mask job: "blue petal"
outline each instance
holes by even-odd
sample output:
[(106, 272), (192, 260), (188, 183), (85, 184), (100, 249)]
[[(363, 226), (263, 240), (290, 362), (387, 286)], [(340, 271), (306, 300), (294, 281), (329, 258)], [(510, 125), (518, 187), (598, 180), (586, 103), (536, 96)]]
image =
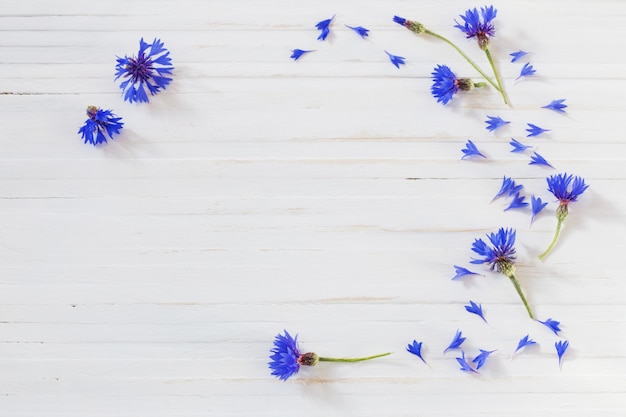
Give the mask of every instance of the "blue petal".
[(508, 143), (514, 148), (511, 152), (518, 153), (523, 152), (527, 149), (533, 147), (529, 145), (525, 145), (518, 141), (514, 138), (511, 138), (511, 142)]
[(491, 354), (496, 351), (495, 350), (489, 351), (485, 351), (487, 350), (480, 349), (480, 354), (475, 357), (472, 361), (472, 362), (477, 364), (476, 367), (477, 370), (483, 367), (486, 361), (490, 354)]
[(314, 51), (312, 50), (307, 50), (297, 49), (293, 49), (290, 58), (295, 60), (296, 61), (300, 58), (305, 54)]
[(406, 350), (411, 353), (415, 355), (425, 363), (427, 363), (426, 362), (422, 356), (421, 352), (422, 346), (422, 342), (418, 342), (415, 340), (411, 343), (413, 344), (408, 344)]
[(554, 332), (554, 334), (558, 336), (558, 334), (561, 330), (560, 326), (560, 322), (549, 318), (548, 319), (544, 321), (536, 320), (540, 323), (544, 325)]
[(521, 194), (517, 193), (516, 194), (513, 198), (513, 199), (509, 205), (504, 211), (509, 211), (507, 210), (514, 209), (523, 208), (528, 206), (528, 202), (525, 202), (525, 196), (521, 196), (519, 195)]
[(528, 127), (526, 130), (528, 132), (527, 137), (532, 137), (537, 136), (547, 131), (549, 131), (548, 129), (544, 129), (538, 126), (531, 123), (527, 123)]
[(559, 364), (560, 367), (562, 363), (563, 354), (564, 355), (569, 346), (569, 342), (566, 340), (562, 341), (559, 341), (555, 342), (555, 348), (557, 352)]
[(400, 68), (400, 65), (404, 65), (405, 63), (405, 58), (400, 56), (394, 55), (388, 52), (389, 51), (384, 51), (388, 56), (391, 63), (398, 68)]
[(519, 79), (520, 78), (534, 75), (536, 72), (536, 71), (530, 63), (526, 63), (521, 70), (520, 75), (515, 79)]
[(477, 273), (456, 265), (454, 265), (454, 266), (456, 273), (454, 277), (452, 279), (454, 280), (462, 277), (468, 275), (481, 275)]
[(544, 108), (551, 109), (558, 112), (565, 113), (564, 109), (568, 107), (566, 104), (564, 104), (565, 99), (557, 99), (546, 105), (541, 107)]
[(508, 54), (512, 57), (511, 62), (513, 63), (520, 59), (524, 56), (528, 54), (529, 53), (521, 50), (518, 51), (513, 53)]
[(345, 26), (351, 29), (364, 39), (369, 36), (369, 29), (367, 29), (361, 26), (352, 27), (352, 26), (347, 25)]
[(470, 140), (469, 139), (466, 143), (465, 148), (461, 150), (464, 154), (464, 156), (460, 159), (464, 159), (471, 156), (479, 156), (485, 158), (486, 158), (486, 156), (480, 152), (474, 143)]
[(546, 202), (542, 202), (541, 198), (533, 196), (532, 194), (531, 199), (531, 206), (532, 212), (531, 223), (533, 222), (537, 214), (539, 214), (548, 203)]
[(518, 344), (516, 349), (515, 349), (514, 353), (527, 346), (533, 345), (537, 343), (533, 340), (529, 338), (529, 335), (525, 335), (522, 339), (521, 338)]
[(476, 370), (471, 367), (471, 366), (467, 361), (465, 357), (464, 351), (462, 351), (462, 357), (457, 357), (455, 358), (461, 367), (460, 369), (467, 372), (478, 373)]
[(477, 304), (471, 300), (469, 302), (470, 304), (463, 307), (469, 312), (478, 316), (486, 323), (488, 323), (487, 322), (483, 314), (482, 308), (482, 304)]
[(465, 337), (462, 337), (462, 332), (458, 329), (453, 339), (449, 345), (444, 351), (444, 353), (448, 351), (448, 350), (455, 349), (459, 348), (466, 339)]
[(542, 165), (547, 166), (551, 168), (555, 168), (547, 161), (546, 161), (544, 157), (539, 154), (535, 151), (533, 155), (531, 157), (531, 161), (528, 165)]
[(487, 120), (484, 122), (487, 124), (486, 129), (489, 131), (493, 131), (499, 128), (500, 127), (510, 123), (510, 121), (506, 121), (501, 118), (502, 117), (496, 116), (487, 116)]

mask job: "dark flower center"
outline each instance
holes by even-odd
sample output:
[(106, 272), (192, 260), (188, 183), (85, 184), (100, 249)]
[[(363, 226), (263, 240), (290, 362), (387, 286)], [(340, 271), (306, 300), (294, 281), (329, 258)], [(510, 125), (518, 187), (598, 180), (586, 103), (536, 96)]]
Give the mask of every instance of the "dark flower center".
[(151, 59), (147, 57), (142, 53), (136, 58), (129, 58), (128, 63), (125, 68), (131, 76), (132, 81), (133, 83), (140, 82), (144, 82), (152, 76), (153, 64)]

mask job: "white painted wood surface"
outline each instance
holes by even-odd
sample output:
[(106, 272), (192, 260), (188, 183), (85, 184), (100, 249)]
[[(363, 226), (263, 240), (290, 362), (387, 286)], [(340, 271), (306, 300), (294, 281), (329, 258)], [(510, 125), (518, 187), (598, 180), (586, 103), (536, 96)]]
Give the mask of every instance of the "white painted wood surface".
[[(454, 17), (477, 4), (465, 1), (230, 1), (0, 1), (0, 416), (510, 416), (626, 416), (626, 286), (624, 274), (626, 191), (624, 127), (626, 4), (620, 0), (501, 1), (493, 45), (513, 106), (505, 107), (493, 90), (475, 91), (441, 107), (429, 94), (429, 74), (435, 64), (448, 64), (461, 75), (476, 75), (447, 45), (414, 35), (391, 21), (394, 13), (417, 20), (458, 43), (483, 65), (483, 56), (452, 26)], [(527, 317), (509, 281), (478, 266), (471, 268), (485, 275), (453, 282), (454, 264), (469, 267), (471, 242), (502, 226), (518, 229), (518, 275), (539, 318), (559, 319), (564, 327), (560, 338)], [(140, 37), (163, 39), (176, 67), (173, 84), (147, 105), (124, 104), (113, 78), (116, 55), (135, 54)], [(320, 364), (282, 383), (270, 376), (267, 364), (273, 337), (284, 329), (300, 334), (301, 348), (327, 356), (351, 356), (393, 351), (392, 356), (356, 365)], [(565, 171), (583, 176), (591, 187), (572, 208), (556, 250), (542, 263), (535, 259), (553, 236), (555, 203), (546, 190), (545, 176)], [(84, 146), (76, 133), (90, 104), (113, 109), (126, 123), (122, 135), (104, 147)], [(489, 203), (506, 174), (551, 203), (531, 227), (528, 211), (507, 211), (502, 200)], [(459, 371), (455, 352), (441, 353), (458, 328), (467, 338), (464, 350), (497, 349), (479, 376)], [(510, 154), (509, 137), (531, 143), (558, 171), (528, 165), (529, 155)], [(522, 64), (509, 62), (508, 52), (526, 49), (538, 75), (514, 82)], [(461, 161), (461, 147), (471, 138), (489, 159)], [(318, 42), (314, 23), (336, 14), (329, 41)], [(414, 338), (423, 342), (428, 367), (403, 350)], [(498, 115), (513, 122), (492, 134), (484, 129), (486, 115)], [(463, 310), (469, 299), (483, 304), (489, 326)], [(510, 360), (519, 339), (528, 333), (540, 344)], [(567, 338), (571, 345), (559, 370), (553, 343)], [(539, 108), (556, 98), (567, 98), (567, 115)], [(527, 121), (552, 130), (539, 138), (524, 138)], [(343, 25), (363, 25), (372, 31), (365, 42)], [(382, 51), (405, 56), (408, 64), (396, 70)], [(317, 49), (297, 62), (288, 59), (293, 48)]]

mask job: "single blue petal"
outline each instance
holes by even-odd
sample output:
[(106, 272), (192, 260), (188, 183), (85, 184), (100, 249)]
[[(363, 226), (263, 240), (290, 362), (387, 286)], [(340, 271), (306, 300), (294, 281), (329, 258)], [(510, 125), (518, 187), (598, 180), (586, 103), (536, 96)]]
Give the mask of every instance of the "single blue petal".
[(457, 357), (455, 358), (461, 367), (460, 369), (467, 372), (478, 373), (476, 370), (471, 367), (471, 366), (467, 361), (465, 357), (464, 351), (462, 351), (462, 355), (461, 357)]
[(528, 202), (525, 202), (525, 196), (520, 196), (520, 194), (516, 193), (508, 207), (503, 211), (509, 211), (507, 210), (514, 209), (523, 208), (528, 206)]
[(535, 197), (533, 194), (531, 197), (531, 206), (532, 212), (531, 223), (533, 222), (535, 218), (543, 209), (548, 203), (546, 202), (542, 202), (541, 198), (539, 197)]
[(510, 121), (506, 121), (501, 118), (502, 117), (496, 116), (491, 116), (487, 115), (487, 120), (484, 122), (487, 124), (486, 129), (489, 131), (493, 131), (499, 128), (500, 127), (510, 123)]
[(540, 323), (544, 325), (554, 332), (554, 334), (558, 336), (558, 334), (561, 330), (559, 321), (553, 320), (549, 317), (548, 319), (544, 321), (536, 320)]
[(529, 335), (525, 335), (522, 339), (521, 338), (518, 344), (516, 349), (515, 349), (514, 353), (527, 346), (533, 345), (537, 343), (533, 340), (529, 338)]
[(556, 350), (558, 356), (559, 366), (560, 367), (562, 363), (562, 358), (569, 346), (569, 342), (567, 340), (563, 341), (559, 341), (555, 342), (555, 346)]
[(394, 55), (388, 52), (389, 51), (384, 51), (388, 56), (390, 61), (396, 68), (400, 68), (400, 65), (404, 65), (405, 63), (405, 58), (400, 56)]
[(564, 104), (565, 99), (558, 99), (554, 100), (550, 103), (547, 105), (541, 107), (543, 108), (550, 109), (558, 112), (565, 113), (564, 109), (568, 107), (566, 104)]
[(526, 63), (523, 67), (520, 72), (520, 74), (516, 79), (520, 78), (535, 75), (536, 71), (530, 63)]
[(462, 332), (458, 329), (453, 339), (449, 345), (444, 351), (444, 353), (448, 351), (448, 350), (455, 349), (459, 348), (466, 339), (465, 337), (462, 337)]
[(526, 130), (528, 132), (527, 137), (532, 137), (537, 136), (545, 132), (549, 131), (549, 129), (544, 129), (538, 126), (531, 123), (527, 123), (528, 127)]
[(464, 154), (464, 156), (460, 159), (464, 159), (471, 156), (479, 156), (485, 158), (486, 158), (486, 156), (480, 152), (474, 143), (470, 140), (469, 139), (466, 143), (465, 148), (461, 150)]
[(455, 280), (464, 276), (469, 275), (481, 275), (477, 273), (460, 266), (454, 265), (454, 266), (456, 273), (454, 277), (451, 279)]
[(525, 145), (513, 138), (511, 138), (511, 142), (508, 143), (514, 148), (511, 152), (518, 153), (523, 152), (527, 149), (533, 147), (529, 145)]
[(539, 154), (535, 151), (533, 155), (531, 157), (531, 161), (528, 165), (542, 165), (547, 166), (551, 168), (554, 168), (544, 157)]
[(425, 363), (426, 363), (425, 359), (422, 356), (421, 350), (422, 348), (422, 342), (418, 342), (415, 340), (411, 343), (413, 344), (408, 344), (406, 350), (411, 353), (415, 355)]
[(487, 350), (480, 349), (480, 354), (475, 357), (471, 362), (476, 363), (476, 368), (477, 370), (483, 367), (486, 361), (490, 354), (491, 354), (496, 351), (495, 350), (489, 351), (485, 351)]
[(523, 57), (524, 56), (528, 54), (528, 52), (520, 50), (519, 51), (508, 54), (512, 57), (511, 62), (513, 63), (517, 61)]
[(352, 27), (352, 26), (347, 25), (345, 26), (351, 29), (364, 39), (369, 36), (369, 29), (367, 29), (361, 26)]
[(296, 61), (300, 58), (305, 54), (311, 52), (313, 52), (313, 50), (307, 50), (297, 49), (293, 49), (290, 58), (295, 60)]
[(331, 18), (323, 20), (319, 22), (315, 25), (317, 29), (321, 31), (320, 35), (318, 36), (317, 40), (325, 41), (328, 36), (330, 33), (330, 29), (329, 27), (335, 16), (331, 17)]
[(507, 195), (508, 195), (509, 190), (514, 183), (511, 178), (508, 178), (504, 175), (501, 187), (497, 194), (493, 197), (492, 201), (502, 196)]
[(482, 306), (481, 304), (476, 304), (474, 301), (470, 300), (469, 302), (470, 304), (463, 307), (469, 312), (478, 316), (486, 323), (487, 323), (483, 313)]

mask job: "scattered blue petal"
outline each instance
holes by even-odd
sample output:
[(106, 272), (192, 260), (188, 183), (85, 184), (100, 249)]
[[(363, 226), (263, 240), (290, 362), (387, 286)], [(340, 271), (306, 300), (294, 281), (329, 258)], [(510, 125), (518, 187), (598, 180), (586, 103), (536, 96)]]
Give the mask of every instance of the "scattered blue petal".
[(525, 196), (520, 196), (520, 194), (516, 193), (508, 207), (503, 211), (507, 211), (512, 209), (516, 209), (523, 208), (528, 206), (528, 202), (525, 202)]
[(297, 49), (293, 49), (290, 58), (294, 59), (294, 61), (296, 61), (305, 54), (311, 52), (313, 52), (313, 50), (307, 50)]
[(511, 138), (511, 142), (508, 143), (514, 148), (511, 152), (518, 153), (524, 152), (524, 151), (529, 148), (533, 147), (529, 145), (525, 145), (513, 138)]
[(386, 51), (384, 51), (388, 56), (391, 63), (398, 68), (400, 68), (400, 65), (404, 65), (405, 63), (405, 58), (400, 56), (394, 55)]
[(492, 6), (482, 7), (480, 15), (476, 8), (467, 10), (464, 15), (460, 15), (464, 22), (460, 24), (455, 20), (456, 25), (454, 26), (462, 31), (466, 36), (466, 38), (476, 37), (480, 48), (485, 50), (488, 46), (489, 38), (495, 36), (495, 27), (491, 21), (497, 16), (497, 10)]
[(335, 16), (333, 14), (333, 17), (323, 20), (319, 22), (315, 25), (317, 29), (321, 31), (320, 35), (318, 36), (317, 40), (325, 41), (328, 36), (330, 33), (330, 25), (333, 20)]
[(512, 53), (508, 54), (512, 57), (511, 62), (513, 63), (517, 61), (523, 57), (528, 54), (528, 52), (520, 50), (519, 51)]
[(472, 251), (483, 257), (482, 259), (472, 259), (469, 263), (476, 264), (489, 264), (491, 270), (498, 272), (509, 270), (514, 264), (516, 251), (514, 247), (516, 237), (516, 233), (515, 229), (509, 228), (501, 228), (495, 233), (490, 233), (487, 236), (492, 245), (491, 247), (481, 239), (476, 239), (472, 245)]
[(491, 354), (496, 351), (495, 350), (489, 351), (485, 351), (487, 350), (480, 349), (480, 354), (475, 357), (471, 362), (476, 363), (476, 368), (477, 370), (483, 367), (486, 361), (490, 354)]
[(543, 210), (548, 203), (546, 202), (542, 202), (541, 198), (539, 197), (535, 197), (533, 194), (531, 197), (531, 207), (532, 211), (531, 222), (532, 223), (537, 215)]
[(470, 300), (469, 303), (471, 304), (464, 306), (466, 310), (467, 311), (478, 316), (486, 323), (487, 323), (483, 313), (482, 306), (481, 304), (477, 304), (474, 302)]
[(554, 100), (550, 103), (547, 105), (541, 107), (557, 111), (558, 112), (565, 113), (564, 109), (568, 107), (566, 104), (564, 104), (565, 99), (558, 99)]
[(555, 342), (555, 346), (556, 350), (558, 356), (559, 366), (560, 367), (562, 363), (562, 358), (568, 348), (569, 344), (570, 343), (566, 340), (564, 341), (559, 341)]
[(489, 131), (493, 131), (499, 128), (500, 127), (510, 123), (510, 121), (506, 121), (501, 118), (502, 117), (496, 116), (487, 116), (487, 120), (485, 122), (487, 125), (486, 129)]
[(526, 130), (528, 132), (527, 137), (534, 137), (539, 135), (545, 132), (549, 131), (549, 129), (544, 129), (538, 126), (531, 123), (527, 123), (528, 127)]
[(459, 364), (461, 367), (460, 369), (467, 372), (478, 373), (475, 369), (473, 369), (469, 363), (466, 360), (465, 355), (463, 350), (462, 353), (462, 357), (457, 357), (456, 359)]
[(437, 100), (445, 106), (459, 90), (459, 81), (455, 75), (449, 67), (445, 65), (437, 65), (432, 72), (433, 85), (431, 87), (431, 93)]
[(455, 349), (459, 348), (466, 339), (465, 337), (462, 337), (462, 332), (458, 329), (453, 339), (449, 345), (444, 351), (444, 353), (448, 351), (448, 350)]
[(369, 29), (367, 29), (361, 26), (352, 27), (352, 26), (347, 25), (345, 26), (351, 29), (364, 39), (369, 36)]
[(422, 342), (418, 342), (415, 340), (411, 343), (413, 344), (408, 344), (406, 350), (411, 353), (415, 355), (425, 363), (427, 363), (426, 362), (422, 356), (421, 351), (422, 346)]
[(561, 330), (559, 321), (553, 320), (549, 318), (545, 321), (536, 320), (540, 323), (541, 323), (547, 327), (552, 331), (554, 332), (554, 334), (558, 336), (558, 332), (562, 331)]
[(464, 159), (471, 156), (479, 156), (485, 158), (486, 158), (486, 156), (480, 152), (474, 143), (470, 140), (468, 140), (465, 146), (467, 146), (465, 148), (461, 150), (464, 154), (464, 156), (460, 159)]
[(518, 192), (523, 188), (523, 185), (516, 185), (514, 181), (510, 178), (505, 177), (504, 175), (502, 184), (500, 189), (497, 194), (493, 197), (492, 201), (500, 197), (505, 196), (509, 196)]
[(83, 126), (76, 132), (81, 135), (85, 144), (89, 143), (95, 146), (102, 143), (107, 143), (106, 135), (113, 140), (113, 136), (119, 134), (123, 126), (122, 118), (117, 116), (110, 110), (103, 110), (95, 106), (88, 106), (86, 111), (88, 118)]
[(477, 273), (460, 266), (454, 265), (455, 270), (457, 274), (451, 279), (455, 280), (464, 276), (469, 275), (481, 275)]
[(271, 362), (268, 363), (273, 375), (282, 380), (286, 380), (290, 377), (298, 372), (300, 368), (299, 359), (301, 355), (297, 342), (297, 336), (294, 338), (284, 329), (284, 335), (279, 334), (275, 337), (274, 346), (270, 351), (273, 354), (270, 356)]
[(582, 177), (570, 175), (564, 173), (562, 174), (552, 175), (546, 179), (548, 184), (548, 189), (559, 201), (561, 205), (566, 206), (571, 202), (575, 202), (578, 198), (589, 186), (587, 185)]
[(548, 161), (546, 161), (544, 157), (543, 157), (535, 151), (533, 155), (531, 157), (531, 161), (528, 165), (544, 165), (549, 167), (554, 168)]
[(533, 340), (529, 338), (529, 335), (525, 335), (522, 339), (521, 338), (518, 344), (516, 349), (515, 349), (514, 353), (527, 346), (533, 345), (537, 343)]
[(520, 78), (535, 75), (536, 71), (530, 63), (526, 63), (523, 67), (520, 72), (520, 74), (516, 79)]

